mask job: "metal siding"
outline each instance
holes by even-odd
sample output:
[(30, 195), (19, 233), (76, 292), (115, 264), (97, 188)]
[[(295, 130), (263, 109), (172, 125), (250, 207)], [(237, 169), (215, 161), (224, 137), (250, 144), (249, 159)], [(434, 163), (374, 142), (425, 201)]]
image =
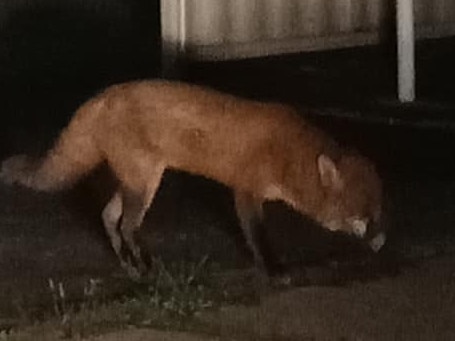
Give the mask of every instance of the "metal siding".
[[(186, 0), (187, 12), (186, 31), (187, 52), (195, 58), (206, 59), (226, 59), (244, 57), (252, 57), (264, 55), (345, 47), (378, 43), (386, 24), (391, 22), (387, 18), (386, 6), (389, 0), (223, 0)], [(455, 0), (415, 0), (416, 33), (418, 38), (439, 37), (455, 34)]]

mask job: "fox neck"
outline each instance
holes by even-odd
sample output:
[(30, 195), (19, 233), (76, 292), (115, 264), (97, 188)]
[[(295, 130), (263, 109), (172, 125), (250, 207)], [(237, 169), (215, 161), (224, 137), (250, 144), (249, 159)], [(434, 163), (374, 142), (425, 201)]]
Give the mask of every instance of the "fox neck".
[(279, 200), (284, 202), (298, 212), (313, 219), (317, 217), (322, 205), (325, 195), (319, 177), (316, 166), (306, 161), (295, 162), (295, 158), (294, 161), (288, 163), (287, 167), (283, 169), (280, 181), (273, 182), (267, 187), (265, 196), (269, 200)]

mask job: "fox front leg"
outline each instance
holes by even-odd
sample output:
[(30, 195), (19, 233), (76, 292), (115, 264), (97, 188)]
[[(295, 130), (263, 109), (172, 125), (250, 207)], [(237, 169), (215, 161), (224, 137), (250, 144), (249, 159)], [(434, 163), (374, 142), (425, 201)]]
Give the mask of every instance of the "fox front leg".
[(263, 212), (262, 201), (261, 201), (245, 192), (235, 192), (235, 205), (237, 216), (247, 244), (253, 254), (256, 266), (260, 269), (264, 270), (268, 275), (274, 275), (276, 271), (277, 263), (274, 258), (273, 253), (266, 237), (263, 222)]
[(289, 285), (291, 281), (290, 276), (284, 272), (282, 267), (277, 260), (266, 238), (263, 223), (263, 209), (261, 201), (247, 193), (239, 192), (235, 192), (235, 206), (240, 225), (248, 245), (253, 254), (256, 267), (272, 279), (273, 285)]
[(246, 193), (240, 192), (235, 192), (234, 195), (235, 207), (240, 226), (241, 228), (247, 244), (254, 257), (255, 264), (259, 269), (267, 271), (267, 267), (265, 263), (265, 259), (258, 241), (258, 231), (259, 227), (258, 225), (263, 218), (262, 205), (257, 202), (253, 197)]

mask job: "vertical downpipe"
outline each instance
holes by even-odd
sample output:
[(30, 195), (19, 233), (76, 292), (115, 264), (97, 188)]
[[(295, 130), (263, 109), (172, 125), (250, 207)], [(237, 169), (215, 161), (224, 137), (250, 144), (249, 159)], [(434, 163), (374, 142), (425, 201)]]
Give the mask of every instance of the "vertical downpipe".
[(185, 53), (186, 43), (187, 25), (186, 27), (187, 22), (186, 13), (186, 0), (180, 0), (179, 9), (179, 46), (180, 52), (182, 55)]
[(398, 96), (400, 101), (404, 103), (415, 101), (415, 53), (414, 22), (414, 11), (413, 0), (397, 0), (397, 28), (398, 60)]

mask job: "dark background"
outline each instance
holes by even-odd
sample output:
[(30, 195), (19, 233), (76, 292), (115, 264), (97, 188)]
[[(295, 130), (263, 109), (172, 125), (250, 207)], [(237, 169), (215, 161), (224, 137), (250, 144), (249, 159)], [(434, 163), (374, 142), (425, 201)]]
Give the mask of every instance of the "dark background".
[(155, 76), (159, 73), (160, 57), (160, 39), (159, 0), (138, 0), (110, 1), (106, 0), (88, 1), (73, 0), (69, 1), (43, 0), (41, 1), (3, 1), (0, 5), (0, 65), (1, 139), (0, 144), (3, 150), (21, 143), (17, 139), (18, 133), (21, 141), (22, 136), (47, 131), (53, 126), (57, 129), (66, 123), (73, 111), (81, 102), (109, 84), (135, 79)]

